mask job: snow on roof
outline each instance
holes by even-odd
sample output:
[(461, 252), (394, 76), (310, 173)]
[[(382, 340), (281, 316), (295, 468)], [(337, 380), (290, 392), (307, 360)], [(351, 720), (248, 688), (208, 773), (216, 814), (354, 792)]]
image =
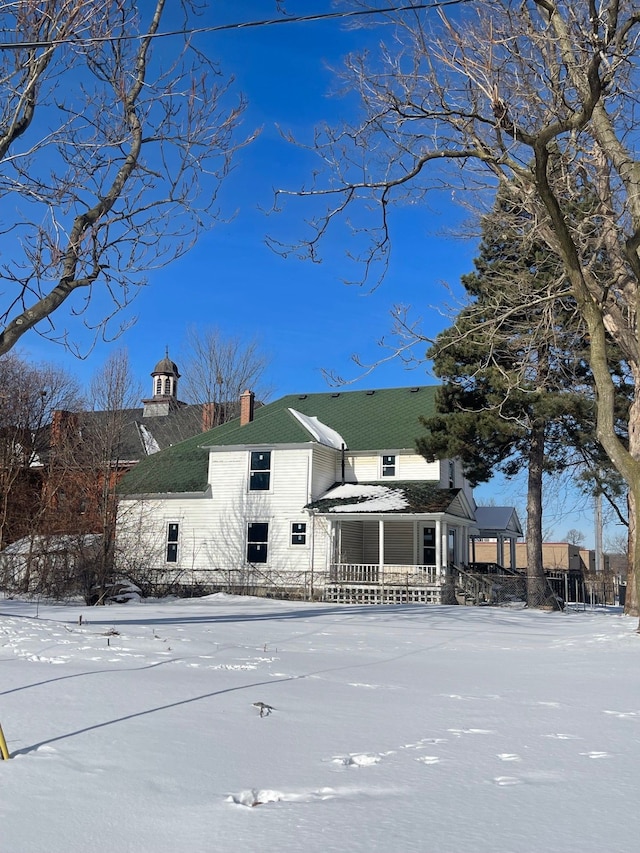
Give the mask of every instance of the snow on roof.
[(142, 442), (146, 455), (151, 455), (160, 451), (160, 447), (157, 441), (150, 431), (145, 425), (140, 423), (138, 426)]
[(346, 443), (340, 434), (325, 424), (319, 421), (317, 417), (306, 415), (290, 407), (289, 411), (302, 425), (319, 443), (333, 448), (340, 449), (346, 447)]
[(408, 503), (404, 494), (401, 490), (378, 485), (362, 485), (350, 483), (338, 486), (328, 492), (323, 498), (328, 499), (344, 499), (353, 498), (358, 502), (351, 504), (342, 504), (332, 507), (329, 511), (338, 513), (359, 512), (382, 512), (394, 510), (401, 510), (407, 508)]

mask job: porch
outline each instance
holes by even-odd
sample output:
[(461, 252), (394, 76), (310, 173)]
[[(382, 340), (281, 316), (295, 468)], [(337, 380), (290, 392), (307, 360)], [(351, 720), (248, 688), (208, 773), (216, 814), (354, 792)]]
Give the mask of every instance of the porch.
[(324, 591), (324, 600), (334, 603), (381, 604), (403, 604), (407, 603), (438, 604), (443, 603), (443, 575), (435, 565), (416, 565), (357, 563), (336, 563), (330, 565), (327, 581)]
[(330, 565), (328, 583), (385, 584), (403, 584), (410, 583), (415, 585), (436, 584), (440, 583), (440, 573), (435, 565), (414, 565), (410, 566), (397, 564), (347, 563), (335, 563)]
[(380, 516), (376, 518), (341, 518), (331, 520), (332, 552), (333, 558), (328, 567), (324, 593), (325, 600), (335, 603), (389, 604), (406, 603), (448, 603), (451, 597), (447, 591), (451, 584), (450, 567), (467, 556), (468, 532), (464, 522), (441, 517), (401, 519)]

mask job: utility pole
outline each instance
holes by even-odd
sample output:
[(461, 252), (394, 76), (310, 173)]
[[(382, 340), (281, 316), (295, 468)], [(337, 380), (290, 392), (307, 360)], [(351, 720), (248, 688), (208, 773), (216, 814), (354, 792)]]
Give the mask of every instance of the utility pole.
[(597, 575), (602, 571), (603, 560), (602, 557), (603, 540), (602, 521), (602, 497), (600, 493), (596, 493), (594, 500), (595, 541), (595, 569)]

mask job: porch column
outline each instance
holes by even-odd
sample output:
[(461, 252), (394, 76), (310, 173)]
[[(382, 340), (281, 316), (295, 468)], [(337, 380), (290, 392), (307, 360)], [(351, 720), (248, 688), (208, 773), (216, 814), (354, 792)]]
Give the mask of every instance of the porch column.
[(510, 543), (510, 568), (514, 571), (517, 567), (517, 559), (516, 542), (515, 538), (511, 537), (509, 541)]
[(459, 562), (465, 565), (469, 563), (469, 531), (467, 526), (460, 528), (460, 542), (458, 546), (459, 550)]
[(379, 551), (378, 555), (379, 567), (380, 572), (384, 571), (383, 570), (384, 564), (384, 520), (380, 519), (378, 523), (379, 527)]
[(448, 569), (448, 526), (446, 522), (440, 522), (440, 534), (439, 538), (440, 546), (439, 573), (442, 578), (446, 577)]

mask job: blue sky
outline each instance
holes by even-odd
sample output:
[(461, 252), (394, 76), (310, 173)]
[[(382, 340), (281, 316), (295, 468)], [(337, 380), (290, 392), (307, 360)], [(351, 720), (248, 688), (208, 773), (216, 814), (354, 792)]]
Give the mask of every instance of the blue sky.
[[(370, 388), (432, 383), (427, 364), (409, 372), (399, 361), (387, 363), (362, 379), (351, 359), (354, 352), (370, 363), (385, 355), (376, 342), (391, 329), (390, 310), (395, 303), (410, 304), (429, 336), (448, 325), (441, 308), (451, 298), (446, 286), (456, 287), (462, 274), (471, 270), (476, 243), (446, 235), (464, 220), (466, 212), (443, 193), (428, 206), (396, 207), (392, 222), (393, 248), (390, 268), (383, 285), (372, 292), (342, 283), (355, 274), (347, 259), (343, 232), (334, 234), (324, 243), (322, 265), (278, 256), (265, 245), (266, 234), (292, 243), (304, 233), (304, 220), (310, 211), (303, 200), (290, 201), (282, 214), (267, 216), (276, 187), (295, 189), (308, 182), (317, 159), (282, 140), (278, 127), (309, 143), (315, 126), (322, 122), (336, 123), (352, 114), (355, 102), (331, 95), (336, 80), (330, 66), (338, 67), (345, 53), (375, 44), (384, 35), (382, 27), (349, 28), (338, 20), (225, 31), (198, 37), (197, 45), (210, 57), (219, 60), (223, 73), (235, 76), (235, 88), (245, 94), (249, 104), (243, 126), (246, 132), (262, 127), (259, 139), (242, 150), (219, 196), (223, 213), (234, 217), (203, 236), (189, 255), (154, 273), (123, 319), (138, 319), (115, 343), (98, 345), (88, 360), (81, 361), (32, 334), (24, 338), (20, 348), (36, 360), (58, 361), (86, 383), (115, 347), (126, 345), (134, 372), (146, 393), (151, 391), (150, 372), (167, 347), (178, 366), (187, 326), (217, 326), (224, 334), (248, 340), (257, 338), (271, 360), (266, 380), (275, 397), (290, 393), (323, 391), (328, 387), (321, 369), (333, 371), (352, 381), (351, 388)], [(201, 20), (202, 25), (263, 19), (276, 16), (274, 0), (218, 0)], [(567, 506), (565, 493), (557, 505), (557, 522), (549, 500), (547, 512), (553, 539), (561, 539), (570, 527), (580, 528), (591, 539), (590, 507)], [(477, 499), (517, 505), (523, 519), (523, 482), (496, 481), (475, 491)], [(302, 15), (334, 10), (329, 0), (287, 0), (288, 13)], [(62, 308), (58, 323), (66, 324), (69, 310)]]
[[(470, 269), (475, 247), (472, 242), (445, 238), (441, 233), (464, 214), (444, 196), (434, 207), (397, 208), (394, 217), (393, 258), (385, 283), (373, 293), (342, 282), (357, 273), (347, 259), (343, 233), (329, 238), (323, 248), (322, 265), (278, 256), (264, 242), (268, 233), (285, 242), (299, 238), (310, 210), (303, 200), (290, 201), (282, 214), (267, 216), (275, 187), (297, 188), (308, 181), (317, 159), (282, 140), (278, 126), (309, 142), (316, 124), (348, 117), (354, 102), (329, 95), (336, 82), (329, 65), (337, 66), (348, 50), (361, 49), (382, 36), (382, 28), (353, 29), (336, 20), (236, 30), (198, 36), (197, 46), (220, 62), (223, 73), (235, 75), (235, 88), (245, 94), (249, 103), (242, 127), (248, 132), (261, 126), (260, 137), (240, 152), (233, 172), (220, 193), (222, 212), (234, 217), (203, 236), (190, 254), (153, 274), (125, 317), (138, 320), (115, 344), (100, 345), (84, 363), (33, 336), (23, 338), (23, 347), (36, 359), (62, 361), (85, 382), (115, 346), (126, 345), (137, 378), (147, 387), (150, 371), (167, 346), (178, 365), (185, 331), (190, 324), (217, 326), (226, 334), (247, 339), (257, 337), (271, 360), (268, 382), (276, 395), (326, 389), (322, 367), (352, 380), (359, 374), (350, 357), (356, 352), (369, 362), (383, 355), (376, 342), (390, 330), (390, 309), (395, 303), (412, 304), (430, 334), (447, 325), (436, 308), (446, 297), (443, 281), (455, 285), (461, 274)], [(274, 0), (223, 0), (202, 18), (202, 24), (263, 19), (276, 16)], [(395, 362), (354, 383), (353, 387), (379, 387), (433, 382), (424, 370), (409, 371)], [(286, 5), (290, 15), (333, 10), (328, 0), (291, 0)], [(59, 313), (59, 322), (67, 322), (66, 308)]]

